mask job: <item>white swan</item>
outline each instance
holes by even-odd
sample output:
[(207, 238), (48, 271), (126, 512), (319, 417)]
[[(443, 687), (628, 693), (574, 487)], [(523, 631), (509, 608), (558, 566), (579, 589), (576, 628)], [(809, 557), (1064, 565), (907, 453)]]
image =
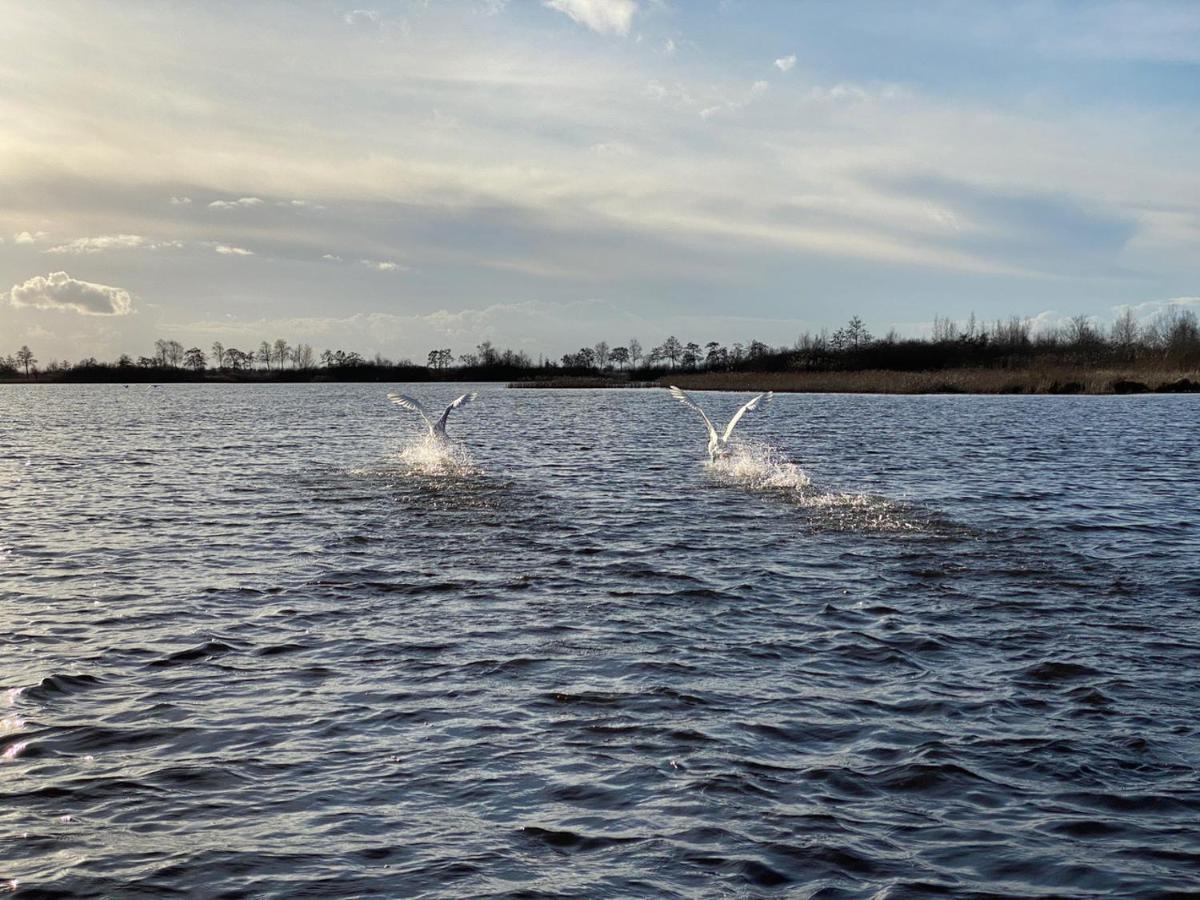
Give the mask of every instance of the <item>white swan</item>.
[(773, 398), (773, 391), (759, 394), (743, 405), (732, 417), (721, 434), (717, 432), (713, 424), (705, 412), (681, 389), (675, 386), (670, 386), (671, 395), (681, 403), (699, 413), (705, 424), (709, 435), (708, 446), (710, 462), (714, 463), (720, 458), (729, 454), (728, 442), (735, 427), (745, 414), (769, 403)]
[(446, 426), (449, 414), (452, 410), (467, 405), (476, 399), (478, 394), (473, 392), (459, 396), (448, 405), (439, 419), (435, 423), (430, 412), (417, 399), (398, 393), (392, 392), (387, 395), (390, 401), (404, 408), (417, 412), (422, 418), (429, 429), (430, 436), (439, 442), (448, 440), (446, 432)]

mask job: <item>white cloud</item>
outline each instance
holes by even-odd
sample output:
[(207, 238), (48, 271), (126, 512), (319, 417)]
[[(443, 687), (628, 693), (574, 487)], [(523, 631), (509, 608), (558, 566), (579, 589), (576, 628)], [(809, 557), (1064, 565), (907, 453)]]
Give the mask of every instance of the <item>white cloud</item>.
[(544, 0), (545, 6), (565, 14), (575, 21), (597, 32), (627, 35), (630, 29), (632, 19), (638, 8), (636, 0)]
[(635, 151), (631, 145), (622, 141), (616, 140), (593, 144), (589, 148), (592, 153), (602, 157), (625, 158), (634, 155)]
[(133, 310), (132, 297), (128, 291), (116, 287), (73, 279), (65, 272), (60, 271), (44, 276), (36, 276), (19, 285), (14, 285), (9, 294), (12, 306), (42, 309), (70, 310), (83, 315), (114, 316), (129, 315)]
[(26, 245), (33, 244), (49, 235), (43, 231), (39, 231), (32, 233), (28, 231), (22, 231), (13, 235), (13, 243), (19, 245)]
[(115, 234), (78, 238), (68, 243), (50, 247), (44, 252), (52, 254), (93, 254), (110, 250), (133, 249), (147, 249), (154, 250), (170, 248), (177, 249), (184, 247), (181, 241), (150, 241), (140, 235), (132, 234)]
[(243, 197), (236, 200), (229, 201), (223, 200), (212, 201), (207, 206), (212, 209), (226, 209), (249, 208), (262, 205), (263, 201), (259, 198), (255, 197)]
[(853, 83), (838, 83), (831, 86), (813, 86), (807, 94), (813, 101), (836, 103), (862, 103), (876, 101), (889, 101), (907, 98), (908, 94), (905, 88), (896, 84), (885, 84), (868, 87)]
[(746, 95), (741, 99), (728, 101), (704, 108), (700, 110), (700, 117), (706, 120), (720, 113), (737, 111), (744, 108), (754, 101), (754, 99), (768, 91), (770, 86), (768, 82), (761, 80), (754, 82)]
[(663, 48), (664, 52), (668, 55), (674, 55), (677, 49), (677, 45), (673, 39), (668, 38), (664, 41)]
[(1146, 301), (1133, 305), (1120, 305), (1113, 307), (1114, 314), (1119, 315), (1127, 309), (1131, 309), (1136, 319), (1140, 322), (1148, 321), (1172, 308), (1181, 309), (1200, 306), (1200, 296), (1182, 296), (1163, 300)]
[(322, 255), (322, 259), (331, 261), (336, 262), (343, 262), (343, 257), (333, 254), (327, 253)]
[(381, 15), (377, 10), (369, 9), (355, 9), (348, 12), (343, 15), (343, 21), (347, 24), (353, 26), (373, 27), (379, 25), (382, 19)]
[(216, 244), (213, 248), (216, 253), (224, 255), (245, 256), (251, 256), (255, 255), (253, 251), (240, 247), (222, 244)]
[(190, 205), (192, 201), (190, 197), (184, 196), (172, 196), (170, 199), (170, 204), (175, 206), (186, 205)]
[(407, 271), (407, 267), (392, 261), (385, 260), (381, 261), (379, 260), (361, 259), (360, 262), (363, 265), (381, 272), (402, 271)]
[(781, 58), (777, 58), (774, 62), (774, 66), (782, 72), (788, 72), (793, 68), (796, 62), (796, 57), (794, 53)]

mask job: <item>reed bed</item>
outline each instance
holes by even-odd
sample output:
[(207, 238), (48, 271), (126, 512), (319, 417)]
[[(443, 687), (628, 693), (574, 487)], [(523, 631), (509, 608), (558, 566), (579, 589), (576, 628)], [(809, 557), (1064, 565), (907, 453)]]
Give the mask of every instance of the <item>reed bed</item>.
[(990, 369), (968, 368), (921, 372), (877, 370), (810, 372), (717, 372), (667, 374), (657, 380), (660, 387), (672, 384), (691, 390), (761, 391), (824, 393), (926, 394), (947, 393), (985, 394), (1102, 394), (1200, 391), (1200, 370), (1097, 369), (1088, 371), (1065, 366), (1022, 369)]

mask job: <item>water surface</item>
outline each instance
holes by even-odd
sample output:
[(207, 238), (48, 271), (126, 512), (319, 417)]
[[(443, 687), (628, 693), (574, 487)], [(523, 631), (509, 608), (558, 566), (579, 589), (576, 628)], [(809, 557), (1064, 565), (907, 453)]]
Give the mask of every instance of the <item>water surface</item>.
[[(507, 391), (493, 386), (449, 425), (470, 456), (437, 468), (412, 450), (417, 424), (376, 385), (16, 386), (0, 388), (0, 875), (24, 896), (581, 896), (1021, 894), (1144, 896), (1200, 889), (1200, 574), (1197, 398), (784, 396), (742, 424), (751, 449), (730, 467), (707, 469), (700, 420), (660, 391)], [(738, 407), (736, 395), (702, 394), (715, 418)], [(429, 402), (451, 400), (455, 386), (410, 387)]]

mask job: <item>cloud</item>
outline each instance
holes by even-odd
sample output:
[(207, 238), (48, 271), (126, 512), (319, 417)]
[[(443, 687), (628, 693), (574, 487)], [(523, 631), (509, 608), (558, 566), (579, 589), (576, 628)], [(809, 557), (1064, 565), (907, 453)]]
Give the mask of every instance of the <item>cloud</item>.
[(784, 57), (778, 58), (774, 61), (774, 66), (782, 72), (788, 72), (793, 68), (796, 62), (796, 58), (795, 54), (791, 54)]
[(244, 248), (222, 244), (216, 244), (213, 248), (216, 253), (224, 255), (245, 256), (251, 256), (255, 255), (253, 251)]
[(384, 261), (365, 259), (359, 261), (363, 265), (381, 272), (402, 271), (407, 271), (407, 267), (392, 261), (382, 260)]
[(175, 206), (186, 205), (190, 205), (192, 202), (191, 198), (186, 196), (172, 196), (170, 199), (170, 204)]
[(362, 27), (376, 27), (382, 22), (382, 16), (377, 10), (369, 9), (355, 9), (348, 12), (343, 15), (343, 21), (348, 25)]
[(179, 249), (185, 245), (179, 241), (150, 241), (140, 235), (132, 234), (116, 234), (79, 238), (65, 244), (56, 245), (43, 251), (52, 254), (94, 254), (110, 250), (133, 249), (146, 249), (155, 250), (167, 248)]
[(13, 235), (13, 243), (19, 245), (28, 245), (33, 244), (42, 239), (47, 237), (47, 233), (43, 231), (38, 231), (34, 233), (27, 231), (22, 231)]
[(838, 83), (830, 86), (813, 86), (808, 93), (808, 98), (816, 102), (839, 103), (864, 103), (876, 101), (889, 101), (908, 98), (908, 91), (899, 84), (885, 84), (866, 87), (853, 83)]
[(331, 261), (336, 262), (342, 262), (344, 258), (339, 255), (327, 253), (322, 255), (322, 259)]
[(248, 208), (254, 207), (262, 205), (263, 201), (259, 198), (255, 197), (243, 197), (236, 200), (229, 201), (223, 200), (219, 200), (211, 202), (207, 205), (211, 209), (225, 209)]
[(280, 207), (300, 209), (308, 209), (317, 211), (324, 210), (325, 207), (312, 201), (301, 199), (293, 199), (288, 201), (278, 201), (276, 205)]
[(1115, 316), (1119, 316), (1127, 310), (1131, 310), (1138, 321), (1143, 322), (1149, 321), (1171, 309), (1186, 309), (1192, 307), (1200, 307), (1200, 296), (1182, 296), (1163, 300), (1151, 300), (1132, 305), (1124, 304), (1114, 306), (1112, 310)]
[(78, 280), (71, 277), (65, 272), (60, 271), (44, 276), (36, 276), (19, 285), (14, 285), (9, 294), (12, 306), (73, 311), (82, 315), (103, 316), (123, 316), (133, 312), (132, 297), (128, 291), (115, 287)]
[(748, 92), (742, 99), (726, 101), (700, 110), (700, 117), (706, 120), (720, 113), (735, 112), (744, 108), (749, 105), (757, 98), (769, 90), (770, 84), (762, 79), (754, 82)]
[(638, 6), (635, 0), (544, 0), (544, 6), (565, 14), (575, 21), (599, 33), (607, 33), (627, 35)]

